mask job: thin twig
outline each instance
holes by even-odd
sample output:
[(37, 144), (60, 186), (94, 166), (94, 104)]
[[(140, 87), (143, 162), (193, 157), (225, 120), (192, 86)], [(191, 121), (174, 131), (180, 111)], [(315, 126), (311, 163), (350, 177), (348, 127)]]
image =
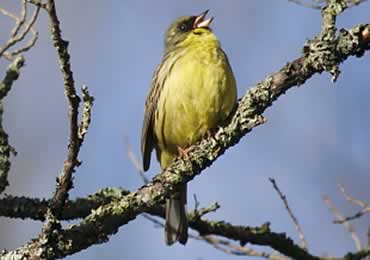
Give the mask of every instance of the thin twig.
[(296, 4), (299, 5), (309, 8), (316, 9), (316, 10), (320, 10), (322, 9), (322, 5), (314, 4), (307, 3), (301, 0), (288, 0), (288, 1)]
[(0, 12), (14, 19), (17, 23), (15, 29), (14, 29), (12, 34), (17, 33), (19, 33), (18, 34), (11, 37), (3, 47), (0, 47), (0, 57), (4, 56), (9, 59), (14, 55), (11, 53), (4, 55), (6, 51), (17, 43), (23, 41), (23, 40), (30, 31), (34, 34), (33, 39), (31, 39), (29, 43), (25, 47), (20, 49), (20, 50), (15, 51), (15, 54), (18, 54), (22, 52), (30, 49), (35, 43), (37, 39), (37, 33), (32, 28), (37, 19), (41, 7), (40, 6), (36, 6), (34, 12), (29, 21), (25, 26), (24, 30), (21, 32), (19, 32), (20, 28), (24, 23), (23, 21), (22, 23), (22, 18), (19, 18), (9, 12), (5, 10), (0, 8)]
[[(349, 233), (351, 237), (354, 242), (356, 249), (360, 251), (362, 248), (361, 241), (355, 230), (354, 226), (349, 222), (343, 222), (343, 225), (345, 228)], [(332, 212), (336, 219), (342, 221), (344, 218), (337, 208), (335, 206), (331, 199), (327, 196), (325, 196), (324, 195), (323, 200), (328, 207), (331, 212)]]
[(333, 221), (333, 223), (338, 224), (342, 224), (345, 222), (357, 219), (370, 212), (370, 206), (364, 201), (357, 199), (356, 199), (346, 192), (344, 186), (339, 184), (339, 189), (347, 201), (360, 207), (361, 209), (356, 213), (352, 215), (339, 220), (338, 219)]
[(33, 35), (29, 41), (26, 45), (15, 50), (10, 52), (11, 53), (7, 53), (8, 61), (10, 56), (10, 60), (11, 59), (19, 54), (26, 52), (32, 48), (33, 47), (34, 47), (38, 39), (39, 33), (37, 31), (33, 30), (31, 31)]
[(364, 2), (368, 0), (348, 0), (347, 3), (348, 7), (351, 7), (359, 5)]
[(220, 207), (220, 206), (217, 202), (213, 202), (215, 203), (212, 203), (209, 207), (197, 209), (194, 211), (195, 217), (195, 218), (199, 218), (199, 219), (209, 213), (217, 211)]
[(149, 182), (149, 180), (145, 175), (140, 163), (135, 154), (129, 142), (129, 141), (128, 137), (125, 138), (125, 142), (127, 149), (127, 153), (128, 157), (132, 163), (140, 177), (145, 184)]
[(307, 249), (307, 243), (302, 229), (296, 217), (293, 213), (288, 203), (286, 196), (282, 193), (277, 184), (274, 178), (269, 178), (269, 181), (272, 183), (273, 187), (278, 194), (282, 201), (283, 201), (285, 208), (294, 224), (295, 228), (297, 232), (301, 243), (301, 247), (304, 249)]
[(39, 6), (44, 9), (47, 9), (47, 3), (43, 3), (42, 0), (27, 0), (27, 2), (36, 5), (34, 6)]
[(198, 236), (194, 239), (198, 239), (206, 242), (211, 245), (216, 249), (227, 254), (241, 256), (246, 256), (261, 257), (266, 259), (275, 260), (282, 260), (289, 259), (281, 255), (273, 255), (269, 253), (265, 252), (259, 252), (251, 248), (245, 246), (241, 246), (231, 242), (230, 241), (225, 239), (221, 239), (216, 236), (212, 235), (208, 235), (203, 237)]
[(16, 36), (23, 25), (25, 23), (27, 14), (27, 6), (28, 8), (27, 2), (26, 0), (22, 0), (22, 8), (21, 17), (18, 19), (16, 19), (17, 22), (15, 27), (12, 32), (11, 37), (15, 37)]
[(83, 105), (82, 118), (79, 127), (78, 131), (78, 135), (80, 146), (83, 142), (86, 134), (89, 128), (91, 121), (91, 117), (92, 109), (94, 101), (94, 97), (90, 95), (88, 88), (85, 84), (82, 88)]
[[(189, 238), (200, 241), (203, 241), (211, 245), (216, 249), (221, 251), (227, 254), (242, 256), (253, 256), (260, 257), (272, 260), (286, 260), (289, 259), (281, 255), (275, 254), (270, 254), (266, 252), (259, 252), (253, 249), (243, 246), (237, 245), (225, 239), (221, 239), (217, 237), (212, 235), (201, 236), (193, 233), (189, 233)], [(142, 216), (153, 223), (156, 227), (160, 228), (164, 228), (164, 222), (146, 213), (145, 212)]]
[(359, 206), (359, 207), (364, 208), (368, 207), (368, 204), (362, 200), (356, 199), (349, 194), (345, 189), (343, 185), (339, 184), (338, 187), (341, 192), (347, 201)]

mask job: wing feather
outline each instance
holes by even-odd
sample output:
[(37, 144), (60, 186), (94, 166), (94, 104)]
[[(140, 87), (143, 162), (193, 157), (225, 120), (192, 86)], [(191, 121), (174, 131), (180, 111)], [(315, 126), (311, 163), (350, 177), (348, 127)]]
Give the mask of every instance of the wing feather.
[(143, 168), (145, 172), (150, 168), (151, 153), (154, 148), (155, 143), (154, 142), (154, 128), (155, 114), (157, 107), (158, 102), (163, 85), (163, 80), (159, 76), (160, 73), (165, 73), (162, 69), (167, 59), (168, 55), (166, 55), (163, 59), (154, 73), (153, 76), (150, 89), (147, 97), (145, 102), (144, 117), (142, 129), (141, 140), (141, 151), (143, 159)]

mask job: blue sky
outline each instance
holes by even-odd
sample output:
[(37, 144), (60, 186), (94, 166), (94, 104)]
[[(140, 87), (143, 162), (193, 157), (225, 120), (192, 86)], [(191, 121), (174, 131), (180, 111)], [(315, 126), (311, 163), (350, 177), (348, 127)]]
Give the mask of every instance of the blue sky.
[[(86, 84), (96, 99), (91, 126), (80, 154), (83, 164), (75, 174), (75, 186), (70, 197), (84, 196), (104, 187), (124, 187), (132, 190), (140, 187), (142, 183), (127, 155), (126, 139), (138, 157), (144, 101), (150, 84), (152, 74), (162, 55), (164, 32), (173, 19), (179, 16), (198, 13), (210, 8), (210, 15), (215, 17), (213, 28), (230, 60), (238, 83), (239, 96), (265, 77), (299, 55), (304, 42), (316, 35), (320, 29), (320, 12), (293, 4), (285, 0), (181, 1), (162, 0), (158, 1), (93, 1), (67, 0), (56, 2), (64, 38), (69, 41), (76, 87)], [(286, 195), (304, 230), (310, 250), (316, 254), (341, 255), (349, 250), (354, 250), (354, 244), (342, 226), (332, 224), (333, 217), (321, 200), (323, 195), (329, 195), (346, 215), (357, 210), (343, 200), (336, 186), (340, 182), (357, 197), (370, 201), (368, 185), (370, 178), (370, 106), (368, 100), (370, 93), (369, 54), (360, 59), (351, 58), (341, 66), (342, 74), (334, 85), (328, 74), (316, 75), (301, 87), (292, 89), (264, 114), (269, 121), (254, 130), (189, 185), (189, 208), (193, 207), (192, 194), (196, 194), (203, 207), (217, 200), (222, 207), (208, 218), (230, 221), (235, 224), (258, 225), (270, 220), (274, 231), (286, 233), (297, 240), (297, 234), (281, 202), (267, 178), (273, 177)], [(65, 159), (68, 133), (66, 103), (63, 94), (63, 84), (55, 53), (50, 40), (46, 15), (42, 13), (37, 24), (40, 35), (38, 45), (26, 55), (26, 66), (5, 102), (5, 126), (9, 133), (11, 143), (19, 153), (13, 160), (8, 193), (27, 196), (50, 197), (55, 187), (55, 180)], [(68, 259), (194, 259), (218, 259), (233, 258), (202, 242), (190, 240), (186, 246), (165, 247), (163, 240), (163, 231), (139, 216), (112, 237), (108, 243), (94, 246)], [(0, 247), (9, 248), (20, 246), (39, 233), (41, 223), (31, 221), (0, 219)], [(344, 13), (338, 20), (338, 27), (350, 27), (361, 22), (368, 22), (369, 1)], [(355, 222), (358, 232), (364, 241), (370, 217)], [(1, 5), (13, 10), (20, 8), (14, 1), (5, 0)], [(159, 164), (153, 160), (148, 176), (152, 176), (159, 171)], [(0, 16), (0, 23), (10, 29), (11, 22)], [(7, 32), (0, 30), (0, 41), (5, 42)], [(0, 71), (4, 71), (7, 62), (0, 61)]]

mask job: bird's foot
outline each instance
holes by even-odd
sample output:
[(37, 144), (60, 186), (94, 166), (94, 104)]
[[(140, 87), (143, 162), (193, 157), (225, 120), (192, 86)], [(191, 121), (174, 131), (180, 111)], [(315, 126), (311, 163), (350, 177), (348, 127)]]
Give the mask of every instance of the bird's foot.
[(189, 160), (189, 151), (191, 150), (191, 146), (187, 148), (184, 148), (186, 149), (180, 147), (180, 146), (177, 147), (178, 153), (180, 158), (184, 159)]

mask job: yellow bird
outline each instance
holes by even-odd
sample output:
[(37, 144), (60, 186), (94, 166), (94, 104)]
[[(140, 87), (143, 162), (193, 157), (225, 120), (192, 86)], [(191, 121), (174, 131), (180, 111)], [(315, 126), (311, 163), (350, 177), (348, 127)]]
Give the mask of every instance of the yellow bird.
[[(187, 149), (193, 145), (223, 122), (230, 114), (237, 102), (237, 89), (233, 73), (227, 57), (215, 35), (209, 26), (214, 18), (206, 19), (208, 10), (197, 16), (186, 16), (176, 19), (170, 26), (165, 35), (165, 46), (163, 58), (154, 74), (149, 92), (145, 104), (145, 113), (143, 123), (141, 141), (141, 150), (143, 158), (143, 167), (146, 172), (150, 165), (151, 151), (155, 148), (157, 157), (162, 169), (167, 168), (178, 155), (186, 155)], [(188, 241), (188, 229), (185, 205), (186, 201), (186, 184), (166, 200), (166, 213), (165, 236), (166, 245), (170, 245), (177, 241), (184, 244)]]

